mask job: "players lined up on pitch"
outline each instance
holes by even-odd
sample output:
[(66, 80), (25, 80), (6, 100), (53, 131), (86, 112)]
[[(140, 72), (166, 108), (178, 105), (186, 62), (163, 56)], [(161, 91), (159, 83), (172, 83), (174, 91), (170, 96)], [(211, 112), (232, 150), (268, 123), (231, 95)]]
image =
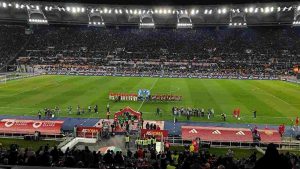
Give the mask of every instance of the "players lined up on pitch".
[[(203, 108), (196, 108), (186, 107), (188, 108), (182, 107), (173, 107), (172, 110), (172, 112), (175, 117), (186, 116), (187, 120), (189, 121), (191, 117), (203, 117), (207, 116), (207, 118), (208, 120), (215, 117), (215, 110), (212, 108), (206, 110)], [(241, 111), (240, 108), (235, 108), (233, 111), (233, 117), (239, 120), (240, 120), (240, 115)], [(226, 117), (227, 117), (226, 113), (221, 113), (220, 116), (221, 116), (223, 121), (226, 121)], [(255, 109), (253, 112), (253, 117), (256, 118), (257, 116), (257, 112)], [(158, 112), (160, 111), (158, 110), (157, 110)]]

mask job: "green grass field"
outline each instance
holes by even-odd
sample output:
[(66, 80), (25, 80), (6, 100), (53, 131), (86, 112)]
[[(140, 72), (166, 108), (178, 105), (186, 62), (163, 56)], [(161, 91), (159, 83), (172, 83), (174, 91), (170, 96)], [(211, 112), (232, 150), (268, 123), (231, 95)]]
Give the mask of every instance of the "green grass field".
[[(27, 115), (36, 116), (38, 111), (46, 107), (53, 108), (58, 105), (62, 111), (61, 116), (84, 117), (105, 117), (106, 106), (109, 102), (112, 112), (114, 112), (126, 106), (142, 111), (144, 119), (159, 120), (172, 120), (171, 107), (176, 106), (206, 108), (214, 108), (216, 115), (225, 112), (228, 117), (228, 122), (237, 123), (251, 123), (278, 124), (282, 123), (291, 124), (291, 120), (300, 114), (300, 85), (279, 81), (231, 80), (195, 79), (147, 78), (118, 77), (58, 76), (50, 75), (18, 80), (9, 81), (5, 84), (0, 84), (0, 114), (17, 115)], [(118, 92), (137, 93), (138, 89), (151, 89), (151, 93), (170, 93), (183, 96), (183, 100), (179, 102), (118, 102), (108, 101), (108, 92)], [(89, 113), (79, 116), (75, 113), (78, 104), (82, 107), (98, 104), (100, 112), (99, 114)], [(241, 121), (231, 117), (233, 109), (240, 106), (241, 112)], [(207, 118), (193, 117), (191, 121), (207, 121), (222, 122), (221, 118), (218, 116), (208, 121)], [(156, 107), (162, 108), (162, 116), (159, 117), (155, 116)], [(68, 116), (67, 108), (70, 104), (73, 108), (74, 113)], [(257, 109), (257, 119), (253, 119), (252, 110)], [(180, 117), (179, 120), (186, 120), (186, 117)]]

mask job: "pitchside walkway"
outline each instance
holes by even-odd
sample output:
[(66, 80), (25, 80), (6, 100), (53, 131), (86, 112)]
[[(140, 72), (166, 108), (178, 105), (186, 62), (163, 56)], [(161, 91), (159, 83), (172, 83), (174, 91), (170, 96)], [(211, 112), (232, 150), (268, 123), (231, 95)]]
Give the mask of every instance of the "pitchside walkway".
[[(175, 126), (173, 121), (163, 121), (160, 126), (164, 128), (161, 129), (168, 130), (169, 134), (176, 135), (181, 135), (181, 126), (192, 126), (215, 127), (236, 128), (252, 128), (256, 126), (260, 129), (267, 129), (265, 128), (271, 129), (278, 130), (278, 125), (274, 125), (248, 124), (239, 124), (231, 123), (217, 122), (219, 123), (213, 122), (179, 122), (175, 123)], [(75, 125), (80, 126), (97, 126), (98, 123), (100, 123), (101, 119), (97, 118), (80, 118), (60, 117), (56, 117), (52, 119), (49, 120), (60, 120), (64, 121), (62, 128), (63, 131), (72, 131)], [(0, 115), (0, 120), (5, 119), (19, 119), (34, 120), (38, 120), (38, 117), (32, 116), (18, 116), (4, 115)], [(299, 131), (294, 131), (291, 126), (286, 126), (286, 130), (284, 136), (289, 137), (293, 136), (297, 133), (299, 132), (300, 133), (300, 129), (298, 129)]]

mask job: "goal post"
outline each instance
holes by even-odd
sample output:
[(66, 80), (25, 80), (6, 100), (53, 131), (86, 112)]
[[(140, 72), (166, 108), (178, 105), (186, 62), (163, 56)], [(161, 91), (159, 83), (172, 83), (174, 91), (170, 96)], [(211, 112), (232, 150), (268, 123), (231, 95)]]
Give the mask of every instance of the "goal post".
[(6, 84), (7, 80), (7, 75), (0, 75), (0, 84)]

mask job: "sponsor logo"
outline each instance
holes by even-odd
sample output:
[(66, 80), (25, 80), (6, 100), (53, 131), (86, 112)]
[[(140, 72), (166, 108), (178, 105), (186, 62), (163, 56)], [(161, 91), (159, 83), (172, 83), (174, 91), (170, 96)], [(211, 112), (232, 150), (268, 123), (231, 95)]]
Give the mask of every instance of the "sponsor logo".
[(244, 135), (246, 134), (242, 131), (240, 131), (235, 134), (237, 135)]
[(213, 134), (220, 134), (222, 133), (218, 130), (216, 130), (211, 133)]
[(11, 121), (9, 121), (5, 122), (5, 127), (10, 128), (8, 127), (12, 127), (15, 123), (15, 121), (13, 120)]
[(144, 134), (147, 135), (157, 135), (155, 136), (159, 135), (160, 136), (164, 134), (161, 132), (152, 131), (148, 131)]
[(269, 135), (273, 135), (273, 131), (265, 131), (265, 134), (271, 136)]
[(99, 131), (96, 129), (82, 129), (82, 131), (80, 132), (87, 133), (97, 133)]
[(34, 122), (32, 126), (35, 128), (37, 128), (41, 127), (42, 123), (43, 122)]
[(192, 129), (188, 132), (194, 134), (198, 133), (199, 132), (195, 129)]

